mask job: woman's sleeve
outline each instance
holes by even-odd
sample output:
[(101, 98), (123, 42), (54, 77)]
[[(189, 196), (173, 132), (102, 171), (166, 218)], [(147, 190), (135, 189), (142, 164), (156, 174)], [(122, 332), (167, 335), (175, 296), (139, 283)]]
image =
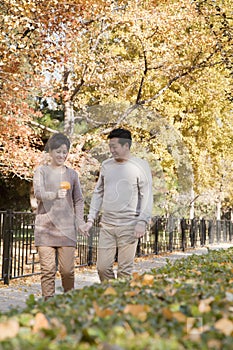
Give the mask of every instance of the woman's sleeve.
[(37, 167), (34, 173), (33, 182), (34, 194), (36, 199), (40, 201), (48, 201), (53, 200), (57, 197), (57, 193), (56, 192), (48, 191), (45, 190), (45, 178), (44, 174), (43, 169), (42, 167)]

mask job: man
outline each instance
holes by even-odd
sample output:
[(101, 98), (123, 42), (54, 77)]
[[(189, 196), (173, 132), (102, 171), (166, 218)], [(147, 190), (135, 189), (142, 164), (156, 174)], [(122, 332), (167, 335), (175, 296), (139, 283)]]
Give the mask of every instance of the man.
[(147, 161), (131, 156), (130, 149), (132, 141), (130, 131), (119, 128), (114, 130), (108, 135), (109, 143), (109, 148), (113, 158), (103, 161), (99, 177), (92, 198), (87, 222), (84, 228), (86, 235), (92, 226), (94, 221), (102, 208), (101, 226), (99, 239), (97, 259), (97, 268), (100, 280), (102, 281), (115, 278), (113, 267), (115, 261), (116, 251), (118, 252), (118, 265), (117, 278), (126, 278), (131, 275), (138, 241), (138, 239), (144, 235), (146, 230), (146, 226), (150, 220), (152, 208), (152, 178), (150, 169)]

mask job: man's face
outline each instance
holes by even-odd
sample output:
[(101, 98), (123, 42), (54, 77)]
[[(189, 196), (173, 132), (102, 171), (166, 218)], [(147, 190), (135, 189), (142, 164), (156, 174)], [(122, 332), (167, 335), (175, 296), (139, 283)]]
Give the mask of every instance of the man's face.
[(126, 143), (123, 145), (122, 146), (119, 142), (119, 138), (111, 138), (109, 142), (109, 148), (113, 158), (117, 161), (122, 161), (128, 159), (129, 150), (129, 146), (128, 143)]

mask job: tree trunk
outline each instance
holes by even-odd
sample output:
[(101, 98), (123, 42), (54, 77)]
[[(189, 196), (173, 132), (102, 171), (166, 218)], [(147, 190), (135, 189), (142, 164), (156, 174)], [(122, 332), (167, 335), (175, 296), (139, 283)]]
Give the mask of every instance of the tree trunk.
[(221, 219), (221, 199), (219, 198), (217, 203), (216, 214), (216, 219), (220, 221)]
[(190, 219), (194, 219), (195, 213), (195, 209), (194, 205), (195, 195), (193, 188), (191, 190), (191, 198), (190, 213)]
[(65, 102), (64, 111), (64, 133), (68, 136), (72, 136), (74, 131), (74, 116), (73, 105), (71, 101), (70, 100)]

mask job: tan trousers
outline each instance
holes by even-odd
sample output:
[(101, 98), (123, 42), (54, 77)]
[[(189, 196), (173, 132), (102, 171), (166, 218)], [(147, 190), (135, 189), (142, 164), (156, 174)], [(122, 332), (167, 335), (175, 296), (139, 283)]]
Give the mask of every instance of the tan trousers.
[(55, 288), (56, 266), (56, 251), (57, 253), (59, 271), (61, 275), (62, 285), (64, 292), (66, 292), (74, 288), (74, 267), (75, 247), (44, 247), (38, 247), (39, 258), (42, 276), (41, 277), (41, 284), (42, 294), (45, 298), (53, 296), (55, 293)]
[(118, 250), (118, 263), (117, 278), (126, 278), (130, 277), (132, 272), (134, 261), (138, 240), (134, 235), (134, 226), (117, 226), (107, 225), (102, 223), (101, 225), (98, 248), (97, 255), (97, 268), (99, 276), (101, 282), (105, 280), (114, 279), (115, 277), (113, 267), (115, 260), (116, 253)]

